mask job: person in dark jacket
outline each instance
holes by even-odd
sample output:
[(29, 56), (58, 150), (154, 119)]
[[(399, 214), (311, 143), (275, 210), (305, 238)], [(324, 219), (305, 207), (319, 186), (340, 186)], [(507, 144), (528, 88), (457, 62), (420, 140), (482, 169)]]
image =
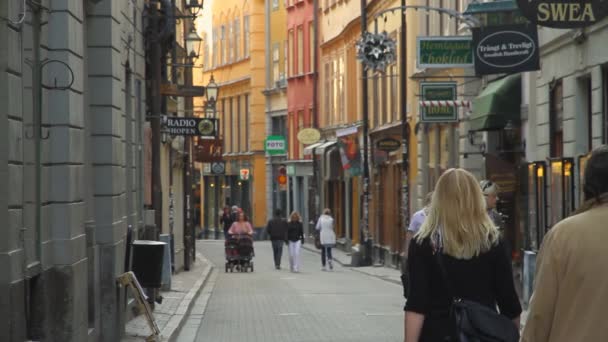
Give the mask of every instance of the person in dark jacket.
[(289, 248), (289, 252), (290, 270), (298, 274), (300, 266), (300, 251), (301, 247), (304, 242), (304, 238), (303, 227), (300, 214), (296, 211), (293, 211), (290, 216), (290, 220), (288, 224), (287, 237)]
[[(464, 169), (450, 169), (440, 177), (435, 188), (427, 216), (419, 231), (411, 241), (408, 252), (409, 294), (405, 308), (405, 320), (404, 324), (405, 342), (439, 342), (456, 340), (456, 326), (450, 318), (450, 309), (453, 297), (476, 302), (489, 308), (512, 320), (515, 326), (519, 328), (519, 319), (522, 309), (515, 288), (512, 273), (511, 262), (504, 252), (504, 246), (500, 238), (500, 232), (487, 213), (483, 194), (474, 176)], [(445, 276), (438, 259), (444, 260)]]
[(283, 245), (287, 240), (287, 222), (281, 217), (282, 213), (281, 209), (276, 209), (274, 218), (270, 220), (267, 225), (267, 232), (270, 238), (272, 244), (274, 259), (275, 267), (278, 271), (280, 269), (281, 263)]
[(227, 205), (223, 210), (223, 213), (221, 214), (220, 221), (223, 225), (223, 229), (225, 240), (227, 240), (228, 236), (228, 231), (234, 222), (234, 220), (231, 214), (230, 209)]

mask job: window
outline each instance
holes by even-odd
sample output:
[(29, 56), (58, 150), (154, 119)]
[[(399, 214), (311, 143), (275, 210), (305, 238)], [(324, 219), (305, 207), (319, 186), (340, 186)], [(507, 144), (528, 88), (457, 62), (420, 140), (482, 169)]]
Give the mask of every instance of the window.
[(315, 51), (315, 47), (314, 24), (311, 20), (311, 22), (309, 22), (309, 69), (308, 67), (309, 72), (314, 72), (315, 64), (314, 66), (315, 55), (314, 57)]
[(294, 69), (294, 36), (293, 38), (294, 33), (293, 29), (288, 31), (288, 66), (289, 68), (288, 73), (290, 77), (294, 75), (295, 74)]
[(299, 26), (297, 30), (297, 73), (300, 75), (304, 73), (304, 38), (303, 27)]
[(272, 0), (272, 6), (273, 10), (278, 10), (279, 8), (279, 0)]
[(399, 117), (398, 107), (398, 103), (397, 101), (399, 97), (398, 92), (398, 82), (399, 78), (397, 72), (397, 66), (398, 65), (394, 64), (390, 66), (390, 75), (389, 79), (390, 85), (390, 96), (389, 94), (390, 102), (390, 111), (388, 121), (390, 122), (397, 121)]
[(289, 74), (289, 69), (290, 65), (288, 62), (289, 54), (288, 49), (289, 45), (289, 41), (287, 39), (284, 43), (284, 52), (283, 61), (284, 65), (282, 70), (284, 74)]
[(603, 142), (604, 144), (608, 144), (608, 69), (604, 69), (603, 72), (603, 126), (602, 130), (603, 138)]
[(236, 96), (235, 101), (236, 109), (235, 109), (237, 117), (237, 148), (239, 152), (240, 152), (244, 151), (243, 144), (244, 146), (244, 142), (241, 136), (244, 130), (243, 126), (244, 120), (242, 120), (244, 115), (242, 114), (241, 109), (241, 96)]
[(226, 63), (226, 41), (225, 43), (226, 36), (226, 32), (225, 26), (221, 26), (220, 33), (220, 65), (222, 65)]
[(229, 117), (227, 112), (226, 111), (226, 100), (222, 98), (221, 103), (221, 121), (220, 123), (222, 132), (223, 146), (223, 151), (230, 151), (230, 147), (228, 142), (226, 128), (228, 123), (228, 119)]
[(272, 135), (276, 135), (286, 137), (287, 133), (287, 129), (286, 116), (282, 116), (273, 117), (272, 120)]
[(245, 94), (244, 96), (245, 106), (244, 104), (245, 120), (245, 125), (248, 129), (245, 129), (245, 146), (246, 151), (250, 151), (250, 135), (249, 137), (250, 128), (249, 130), (250, 124), (250, 115), (249, 98), (249, 94)]
[(345, 69), (344, 56), (340, 56), (338, 60), (337, 86), (337, 101), (338, 99), (337, 110), (342, 124), (346, 122), (345, 111), (345, 100), (344, 85)]
[[(298, 129), (293, 133), (297, 136), (297, 132), (304, 128), (304, 112), (305, 111), (302, 110), (298, 111)], [(302, 157), (302, 153), (304, 148), (302, 143), (299, 143), (298, 146), (298, 154), (297, 159), (301, 159)]]
[[(330, 96), (331, 90), (331, 71), (330, 62), (326, 62), (324, 68), (324, 109), (323, 118), (330, 118), (331, 108), (331, 94)], [(324, 122), (330, 124), (333, 122), (331, 120), (328, 122)]]
[(234, 35), (234, 27), (231, 23), (227, 25), (229, 26), (228, 42), (228, 50), (229, 48), (228, 61), (229, 63), (234, 61), (234, 42), (235, 44)]
[(558, 80), (550, 91), (550, 111), (549, 115), (550, 143), (550, 157), (561, 157), (563, 154), (563, 85), (561, 80)]
[(239, 152), (238, 137), (239, 128), (238, 125), (238, 114), (236, 110), (236, 100), (238, 100), (234, 97), (230, 97), (230, 110), (232, 119), (231, 122), (231, 136), (232, 144), (233, 148), (232, 149), (234, 153), (235, 153)]
[(294, 117), (293, 113), (289, 113), (289, 124), (288, 135), (289, 159), (293, 159), (294, 157), (294, 146), (293, 141), (294, 121)]
[(217, 28), (212, 29), (212, 67), (216, 67), (218, 63), (218, 57), (219, 53), (217, 43), (218, 45), (218, 39)]
[(250, 22), (250, 18), (248, 15), (243, 17), (243, 26), (244, 38), (243, 36), (244, 44), (244, 48), (243, 46), (244, 52), (244, 57), (248, 57), (250, 53), (250, 28), (249, 24)]
[(275, 82), (275, 86), (280, 79), (280, 68), (279, 64), (280, 60), (280, 43), (275, 43), (273, 47), (272, 59), (273, 67), (273, 82)]
[(240, 34), (240, 20), (237, 18), (234, 23), (234, 54), (235, 60), (239, 60), (240, 56), (240, 50), (239, 48), (241, 39)]

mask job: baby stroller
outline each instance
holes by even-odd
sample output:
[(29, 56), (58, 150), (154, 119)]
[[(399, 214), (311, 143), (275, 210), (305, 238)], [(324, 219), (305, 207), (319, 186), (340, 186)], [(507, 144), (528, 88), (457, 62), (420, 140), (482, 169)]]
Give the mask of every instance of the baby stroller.
[(254, 271), (254, 265), (252, 259), (254, 255), (253, 245), (253, 241), (252, 237), (246, 234), (237, 234), (229, 237), (225, 243), (225, 256), (226, 254), (225, 272), (234, 272), (235, 270), (241, 272)]

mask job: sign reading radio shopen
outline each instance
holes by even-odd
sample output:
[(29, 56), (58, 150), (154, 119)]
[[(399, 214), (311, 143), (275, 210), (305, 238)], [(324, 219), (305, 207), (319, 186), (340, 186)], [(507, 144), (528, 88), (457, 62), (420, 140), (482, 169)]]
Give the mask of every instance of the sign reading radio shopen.
[(216, 137), (218, 129), (218, 120), (211, 118), (195, 118), (162, 116), (162, 123), (164, 132), (171, 134), (169, 135), (189, 136), (212, 137)]

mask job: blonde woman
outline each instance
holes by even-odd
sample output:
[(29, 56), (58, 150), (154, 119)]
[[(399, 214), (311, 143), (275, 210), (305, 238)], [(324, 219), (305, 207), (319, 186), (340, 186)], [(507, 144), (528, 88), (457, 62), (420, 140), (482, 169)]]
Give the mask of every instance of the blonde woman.
[[(494, 310), (498, 307), (500, 314), (512, 319), (515, 325), (518, 325), (521, 308), (514, 286), (510, 261), (503, 252), (504, 248), (499, 240), (499, 232), (487, 213), (485, 200), (480, 187), (473, 175), (462, 169), (450, 169), (440, 177), (434, 191), (426, 219), (412, 241), (408, 252), (409, 296), (405, 308), (405, 320), (404, 325), (406, 342), (425, 342), (444, 341), (448, 339), (456, 340), (454, 322), (450, 319), (449, 310), (453, 297), (474, 301)], [(442, 260), (452, 291), (447, 286), (439, 264), (438, 257)]]
[(300, 264), (300, 251), (301, 247), (304, 242), (303, 226), (301, 220), (301, 216), (297, 211), (293, 211), (290, 216), (290, 220), (288, 224), (287, 233), (288, 244), (289, 250), (289, 256), (290, 268), (291, 272), (299, 273)]

